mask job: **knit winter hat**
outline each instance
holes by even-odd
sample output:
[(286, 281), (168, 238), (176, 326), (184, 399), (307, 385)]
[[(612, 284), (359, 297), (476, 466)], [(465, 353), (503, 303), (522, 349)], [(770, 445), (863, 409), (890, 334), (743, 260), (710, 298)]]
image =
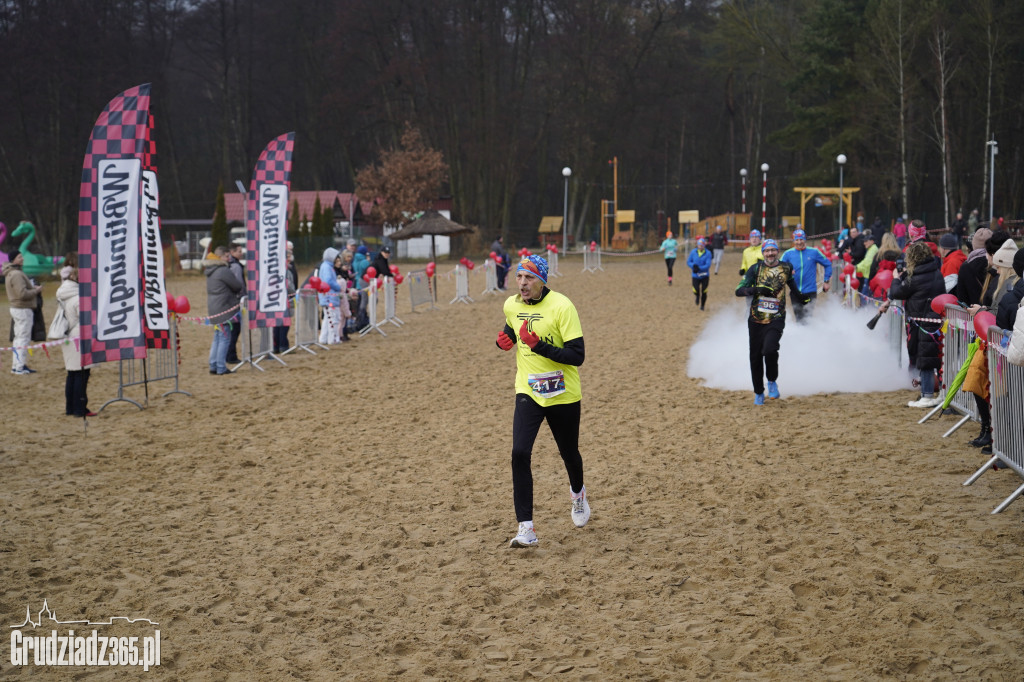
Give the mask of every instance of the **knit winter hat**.
[(1015, 273), (1020, 277), (1024, 278), (1024, 248), (1020, 248), (1016, 253), (1013, 259), (1012, 266)]
[(975, 231), (972, 240), (972, 250), (985, 249), (985, 243), (993, 234), (989, 228), (980, 228)]
[(532, 254), (523, 258), (518, 265), (517, 272), (525, 272), (533, 275), (539, 278), (543, 283), (547, 284), (548, 274), (548, 265), (546, 260), (537, 255)]
[(997, 267), (1012, 268), (1015, 256), (1018, 250), (1017, 246), (1012, 239), (1007, 239), (993, 256), (993, 264)]
[(761, 248), (762, 252), (768, 249), (780, 250), (776, 240), (770, 238), (763, 241)]
[(951, 249), (957, 249), (957, 240), (956, 236), (951, 233), (946, 233), (941, 236), (938, 243), (939, 247)]

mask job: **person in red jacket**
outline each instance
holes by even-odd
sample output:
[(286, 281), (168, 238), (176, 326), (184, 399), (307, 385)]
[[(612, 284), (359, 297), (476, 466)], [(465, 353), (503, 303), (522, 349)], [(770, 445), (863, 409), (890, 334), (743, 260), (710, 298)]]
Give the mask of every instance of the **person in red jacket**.
[(948, 233), (940, 236), (938, 247), (942, 263), (940, 269), (945, 281), (946, 293), (951, 292), (955, 289), (958, 279), (958, 275), (961, 265), (967, 260), (967, 256), (958, 245), (956, 235)]

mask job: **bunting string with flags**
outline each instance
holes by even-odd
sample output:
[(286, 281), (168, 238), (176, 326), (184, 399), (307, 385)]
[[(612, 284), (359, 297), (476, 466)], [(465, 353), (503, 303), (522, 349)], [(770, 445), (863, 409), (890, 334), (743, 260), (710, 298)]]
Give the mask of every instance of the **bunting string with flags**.
[(254, 169), (247, 200), (247, 304), (249, 328), (286, 326), (290, 324), (289, 298), (287, 289), (286, 234), (289, 190), (295, 132), (290, 132), (273, 139), (262, 152)]

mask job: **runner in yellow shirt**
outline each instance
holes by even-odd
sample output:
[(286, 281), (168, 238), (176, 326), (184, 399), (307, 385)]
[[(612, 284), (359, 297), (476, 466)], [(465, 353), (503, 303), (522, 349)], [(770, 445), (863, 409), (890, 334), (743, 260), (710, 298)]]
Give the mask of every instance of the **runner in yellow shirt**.
[(533, 523), (533, 482), (531, 468), (532, 450), (542, 422), (546, 420), (557, 445), (569, 478), (572, 520), (577, 527), (583, 527), (590, 518), (590, 508), (584, 485), (582, 458), (578, 448), (581, 392), (578, 368), (584, 362), (585, 354), (581, 325), (576, 309), (568, 298), (547, 288), (547, 262), (539, 256), (531, 255), (521, 259), (516, 272), (516, 283), (519, 294), (509, 297), (504, 304), (505, 327), (498, 335), (497, 344), (502, 350), (516, 349), (517, 370), (515, 386), (516, 402), (513, 423), (512, 469), (514, 505), (518, 526), (517, 535), (510, 541), (510, 547), (533, 547), (538, 542)]

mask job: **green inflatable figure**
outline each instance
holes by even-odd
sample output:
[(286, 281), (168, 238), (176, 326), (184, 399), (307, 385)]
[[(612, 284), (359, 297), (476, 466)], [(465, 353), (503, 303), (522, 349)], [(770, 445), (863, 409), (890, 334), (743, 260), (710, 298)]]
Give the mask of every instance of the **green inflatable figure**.
[(19, 251), (22, 255), (24, 262), (22, 269), (30, 277), (39, 275), (50, 274), (63, 263), (64, 257), (47, 257), (29, 251), (29, 246), (35, 237), (36, 229), (32, 223), (23, 220), (12, 233), (11, 238), (25, 236), (19, 247)]

